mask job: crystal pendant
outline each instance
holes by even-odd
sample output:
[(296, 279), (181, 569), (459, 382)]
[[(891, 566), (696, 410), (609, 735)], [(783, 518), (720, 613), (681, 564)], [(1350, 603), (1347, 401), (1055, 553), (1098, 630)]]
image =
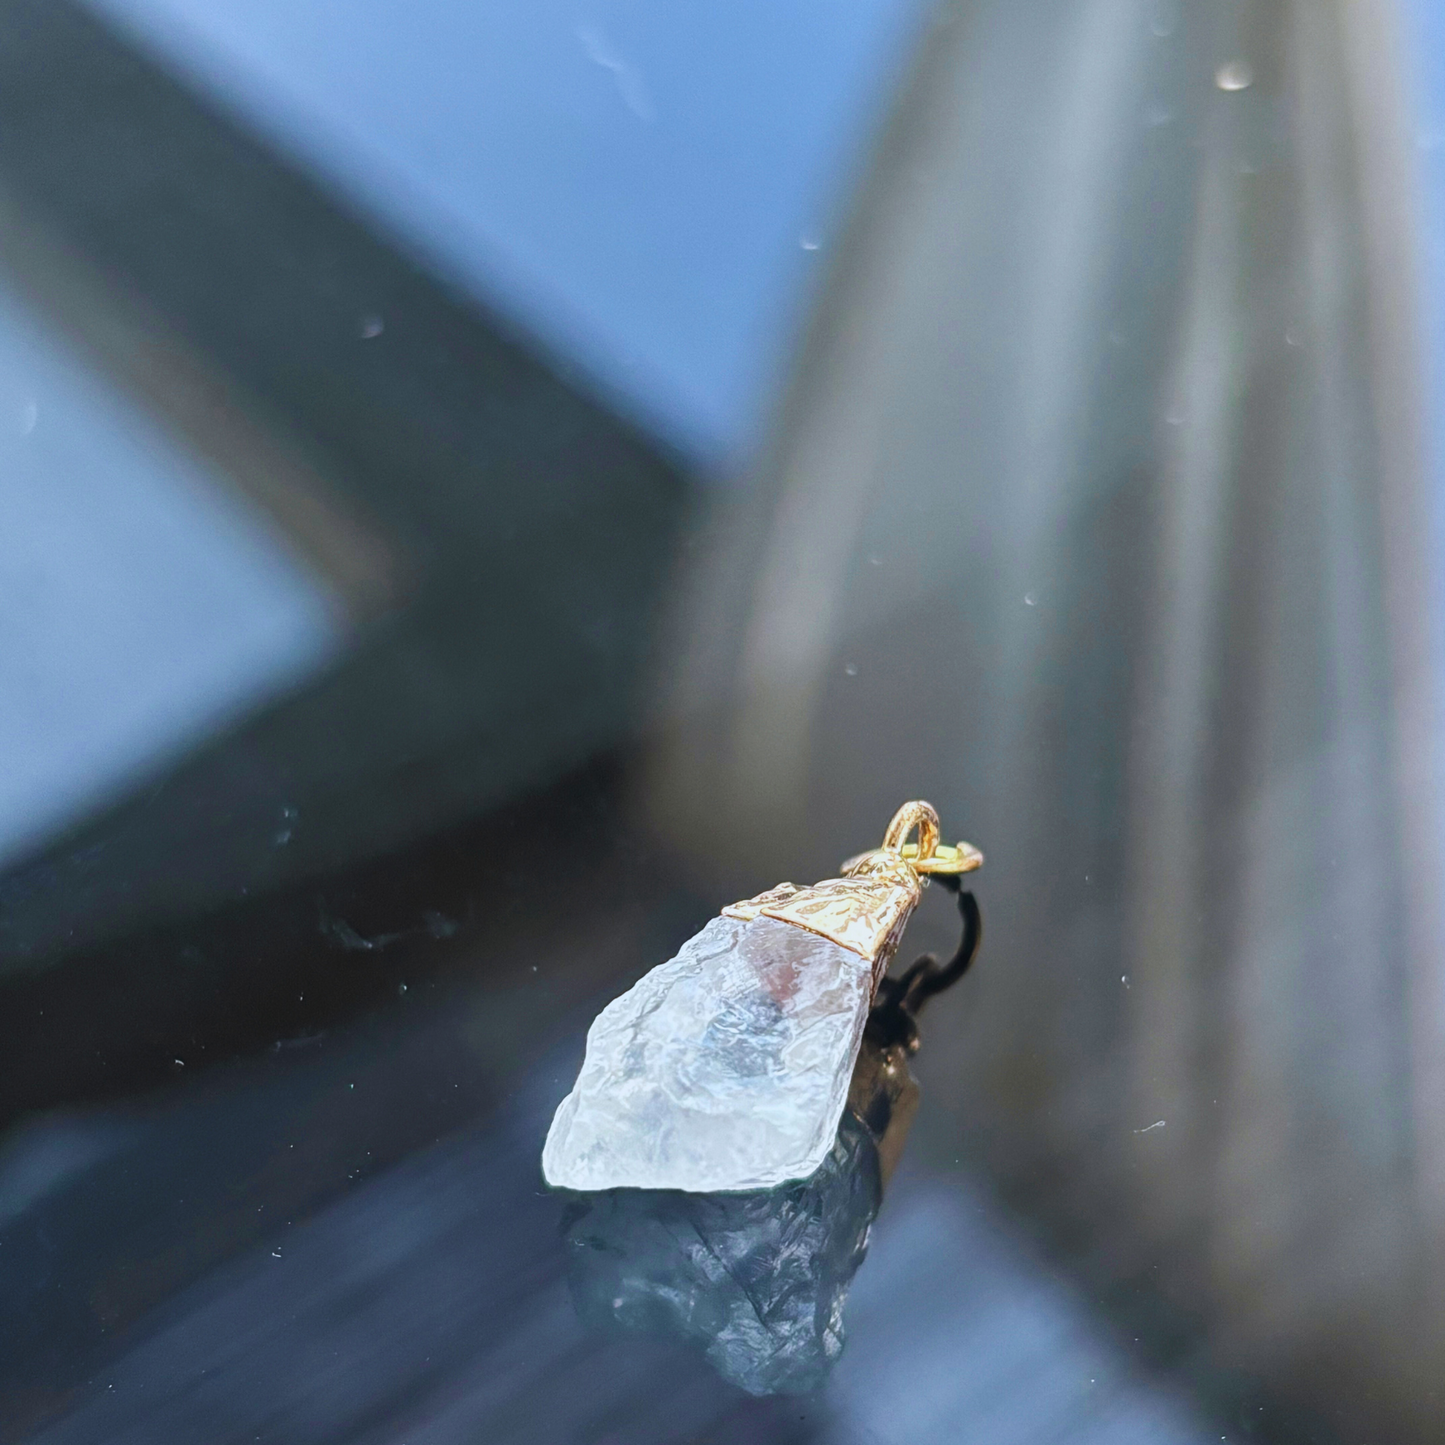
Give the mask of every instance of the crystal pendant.
[[(575, 1086), (556, 1111), (542, 1155), (544, 1177), (554, 1186), (583, 1191), (628, 1187), (706, 1192), (765, 1189), (815, 1173), (833, 1146), (869, 1008), (929, 872), (968, 872), (983, 860), (970, 846), (939, 847), (937, 816), (928, 804), (910, 803), (896, 814), (881, 848), (848, 861), (842, 876), (800, 889), (788, 883), (725, 910), (677, 952), (604, 1009), (589, 1029), (585, 1059)], [(916, 826), (918, 844), (904, 842)]]

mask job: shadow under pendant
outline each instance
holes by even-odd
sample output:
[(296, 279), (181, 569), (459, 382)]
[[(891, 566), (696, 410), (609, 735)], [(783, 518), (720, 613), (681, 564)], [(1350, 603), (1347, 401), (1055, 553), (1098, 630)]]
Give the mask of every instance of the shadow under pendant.
[(557, 1108), (544, 1148), (541, 1165), (548, 1184), (581, 1192), (625, 1187), (710, 1192), (765, 1189), (815, 1173), (834, 1143), (870, 1008), (929, 874), (967, 873), (982, 864), (982, 855), (970, 845), (940, 846), (937, 814), (927, 803), (913, 802), (898, 810), (880, 847), (846, 862), (842, 876), (801, 888), (788, 883), (726, 909), (666, 961), (602, 1010), (589, 1029), (584, 1063), (573, 1089)]

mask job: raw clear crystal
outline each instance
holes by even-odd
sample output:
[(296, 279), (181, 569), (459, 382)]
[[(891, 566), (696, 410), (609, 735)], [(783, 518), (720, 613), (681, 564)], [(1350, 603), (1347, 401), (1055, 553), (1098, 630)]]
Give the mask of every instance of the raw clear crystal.
[(543, 1152), (543, 1175), (555, 1186), (586, 1191), (625, 1187), (703, 1192), (764, 1189), (815, 1173), (833, 1144), (871, 999), (872, 967), (861, 956), (805, 929), (762, 916), (747, 922), (723, 916), (713, 920), (669, 961), (653, 969), (600, 1013), (589, 1029), (585, 1059), (575, 1087), (557, 1110)]

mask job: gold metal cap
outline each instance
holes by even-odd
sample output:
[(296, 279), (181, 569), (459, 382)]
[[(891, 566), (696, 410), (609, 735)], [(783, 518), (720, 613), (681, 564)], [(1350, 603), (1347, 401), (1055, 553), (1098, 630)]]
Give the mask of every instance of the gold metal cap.
[[(761, 915), (811, 930), (872, 962), (876, 982), (886, 971), (909, 916), (920, 900), (922, 885), (929, 874), (969, 872), (983, 864), (983, 855), (969, 844), (940, 845), (937, 812), (926, 802), (912, 801), (898, 810), (886, 831), (882, 847), (850, 858), (843, 866), (843, 876), (798, 889), (788, 882), (722, 910), (724, 915), (749, 921)], [(918, 843), (905, 842), (916, 829)]]

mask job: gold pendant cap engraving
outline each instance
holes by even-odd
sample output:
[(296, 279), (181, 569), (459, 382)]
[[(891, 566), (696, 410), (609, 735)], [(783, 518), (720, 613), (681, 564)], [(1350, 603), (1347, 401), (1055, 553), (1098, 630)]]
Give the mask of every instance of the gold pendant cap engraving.
[[(873, 966), (875, 987), (886, 971), (929, 874), (970, 872), (982, 865), (983, 855), (969, 844), (941, 845), (938, 813), (927, 802), (913, 801), (901, 806), (889, 825), (881, 847), (852, 857), (843, 866), (843, 875), (800, 888), (788, 882), (722, 910), (724, 915), (749, 922), (761, 915), (810, 930), (867, 959)], [(919, 841), (910, 844), (905, 840), (916, 830)]]

